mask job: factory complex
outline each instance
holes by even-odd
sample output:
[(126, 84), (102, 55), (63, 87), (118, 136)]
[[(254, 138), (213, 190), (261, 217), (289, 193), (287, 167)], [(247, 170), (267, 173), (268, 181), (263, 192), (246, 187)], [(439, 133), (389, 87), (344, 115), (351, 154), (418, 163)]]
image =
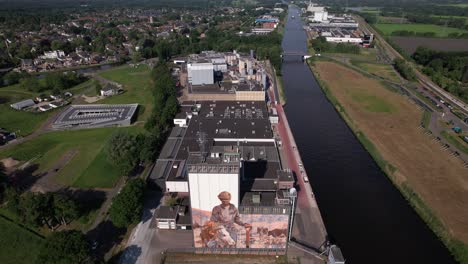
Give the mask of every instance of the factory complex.
[[(187, 71), (186, 82), (189, 94), (205, 96), (206, 100), (189, 100), (181, 102), (181, 111), (174, 119), (174, 126), (147, 180), (152, 186), (162, 189), (167, 197), (181, 201), (176, 205), (161, 205), (156, 211), (152, 224), (160, 229), (184, 229), (193, 231), (193, 247), (207, 253), (250, 251), (255, 252), (270, 252), (274, 254), (285, 254), (292, 222), (291, 217), (296, 194), (293, 188), (295, 181), (292, 171), (284, 168), (278, 147), (281, 143), (275, 127), (279, 121), (276, 113), (267, 102), (266, 92), (268, 81), (265, 71), (259, 62), (255, 60), (253, 54), (246, 56), (236, 52), (228, 53), (202, 52), (201, 54), (189, 56), (182, 66)], [(224, 100), (212, 100), (217, 95), (225, 95)]]
[(309, 32), (312, 32), (314, 37), (324, 37), (328, 42), (339, 43), (346, 43), (359, 44), (367, 48), (373, 41), (373, 34), (363, 29), (359, 29), (359, 24), (349, 15), (345, 14), (341, 15), (333, 14), (329, 14), (325, 7), (310, 2), (304, 11), (307, 13), (307, 18), (309, 22), (306, 28)]

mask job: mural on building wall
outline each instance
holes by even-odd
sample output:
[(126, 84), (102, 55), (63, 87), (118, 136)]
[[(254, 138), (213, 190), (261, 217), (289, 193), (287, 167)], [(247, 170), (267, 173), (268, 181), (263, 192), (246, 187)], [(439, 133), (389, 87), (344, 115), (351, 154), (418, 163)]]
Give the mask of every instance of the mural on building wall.
[(192, 208), (192, 217), (195, 247), (220, 248), (285, 248), (287, 239), (288, 229), (288, 215), (258, 214), (239, 214), (238, 210), (234, 205), (230, 203), (231, 197), (230, 192), (222, 192), (217, 196), (220, 200), (220, 204), (216, 206), (210, 211)]

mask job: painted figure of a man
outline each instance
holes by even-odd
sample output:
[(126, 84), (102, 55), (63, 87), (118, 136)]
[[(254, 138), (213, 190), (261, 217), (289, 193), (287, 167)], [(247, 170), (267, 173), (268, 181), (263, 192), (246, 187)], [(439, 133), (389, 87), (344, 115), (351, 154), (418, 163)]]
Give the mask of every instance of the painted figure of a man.
[(232, 239), (237, 243), (237, 230), (234, 223), (244, 227), (247, 229), (251, 229), (251, 225), (247, 223), (243, 223), (240, 218), (238, 210), (232, 203), (230, 203), (231, 198), (231, 194), (227, 191), (223, 191), (217, 196), (221, 202), (221, 204), (216, 206), (213, 208), (210, 221), (218, 223), (224, 226), (229, 233)]

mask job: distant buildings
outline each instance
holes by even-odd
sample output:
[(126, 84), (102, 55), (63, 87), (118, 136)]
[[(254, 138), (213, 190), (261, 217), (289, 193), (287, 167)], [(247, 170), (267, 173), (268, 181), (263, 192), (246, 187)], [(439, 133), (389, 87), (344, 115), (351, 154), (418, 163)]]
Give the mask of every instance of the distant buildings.
[(339, 43), (345, 43), (360, 44), (367, 48), (373, 42), (373, 35), (369, 32), (363, 30), (359, 30), (359, 24), (350, 16), (345, 14), (345, 15), (338, 16), (333, 14), (328, 14), (324, 7), (315, 4), (310, 2), (306, 10), (312, 14), (308, 18), (310, 22), (309, 25), (309, 30), (313, 31), (314, 35), (324, 37), (328, 42)]
[(255, 34), (266, 34), (270, 33), (276, 29), (279, 23), (279, 19), (276, 17), (269, 15), (263, 15), (265, 16), (258, 17), (255, 21), (255, 26), (256, 27), (252, 28), (252, 33)]
[(44, 52), (44, 55), (39, 58), (43, 59), (57, 59), (61, 58), (65, 56), (65, 52), (61, 50), (56, 50), (54, 51), (48, 51)]

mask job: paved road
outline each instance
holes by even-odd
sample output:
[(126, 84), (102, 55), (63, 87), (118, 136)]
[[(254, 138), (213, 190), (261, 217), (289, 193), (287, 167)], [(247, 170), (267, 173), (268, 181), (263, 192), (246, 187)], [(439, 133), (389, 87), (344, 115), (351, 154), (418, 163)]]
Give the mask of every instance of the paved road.
[(142, 220), (133, 230), (129, 238), (124, 252), (120, 260), (120, 263), (125, 264), (136, 264), (157, 263), (161, 262), (162, 253), (169, 249), (185, 249), (193, 247), (193, 233), (189, 230), (160, 230), (155, 228), (151, 223), (156, 210), (161, 203), (163, 194), (159, 191), (152, 191), (147, 194), (145, 202)]
[[(417, 67), (410, 62), (418, 80), (423, 86), (436, 92), (440, 94), (448, 101), (452, 103), (452, 105), (456, 105), (461, 108), (464, 113), (468, 116), (468, 106), (462, 101), (456, 97), (447, 92), (431, 81), (429, 77), (426, 76), (419, 71)], [(359, 16), (353, 16), (359, 23), (363, 27), (374, 34), (375, 38), (380, 42), (381, 46), (390, 58), (392, 60), (396, 58), (400, 58), (404, 59), (404, 57), (400, 54), (375, 30), (363, 19)]]
[[(292, 170), (295, 174), (297, 178), (296, 182), (298, 191), (298, 197), (292, 235), (296, 240), (316, 249), (319, 249), (323, 245), (327, 238), (326, 229), (311, 186), (310, 183), (305, 183), (303, 176), (307, 176), (306, 171), (303, 175), (299, 166), (302, 162), (300, 155), (283, 108), (281, 104), (272, 104), (277, 110), (279, 118), (278, 131), (282, 141), (282, 147), (284, 155), (288, 164), (283, 164), (283, 166)], [(272, 102), (275, 102), (275, 94), (271, 88), (268, 92)], [(276, 83), (275, 76), (271, 76), (273, 83)], [(277, 86), (273, 85), (272, 88), (277, 90)]]

